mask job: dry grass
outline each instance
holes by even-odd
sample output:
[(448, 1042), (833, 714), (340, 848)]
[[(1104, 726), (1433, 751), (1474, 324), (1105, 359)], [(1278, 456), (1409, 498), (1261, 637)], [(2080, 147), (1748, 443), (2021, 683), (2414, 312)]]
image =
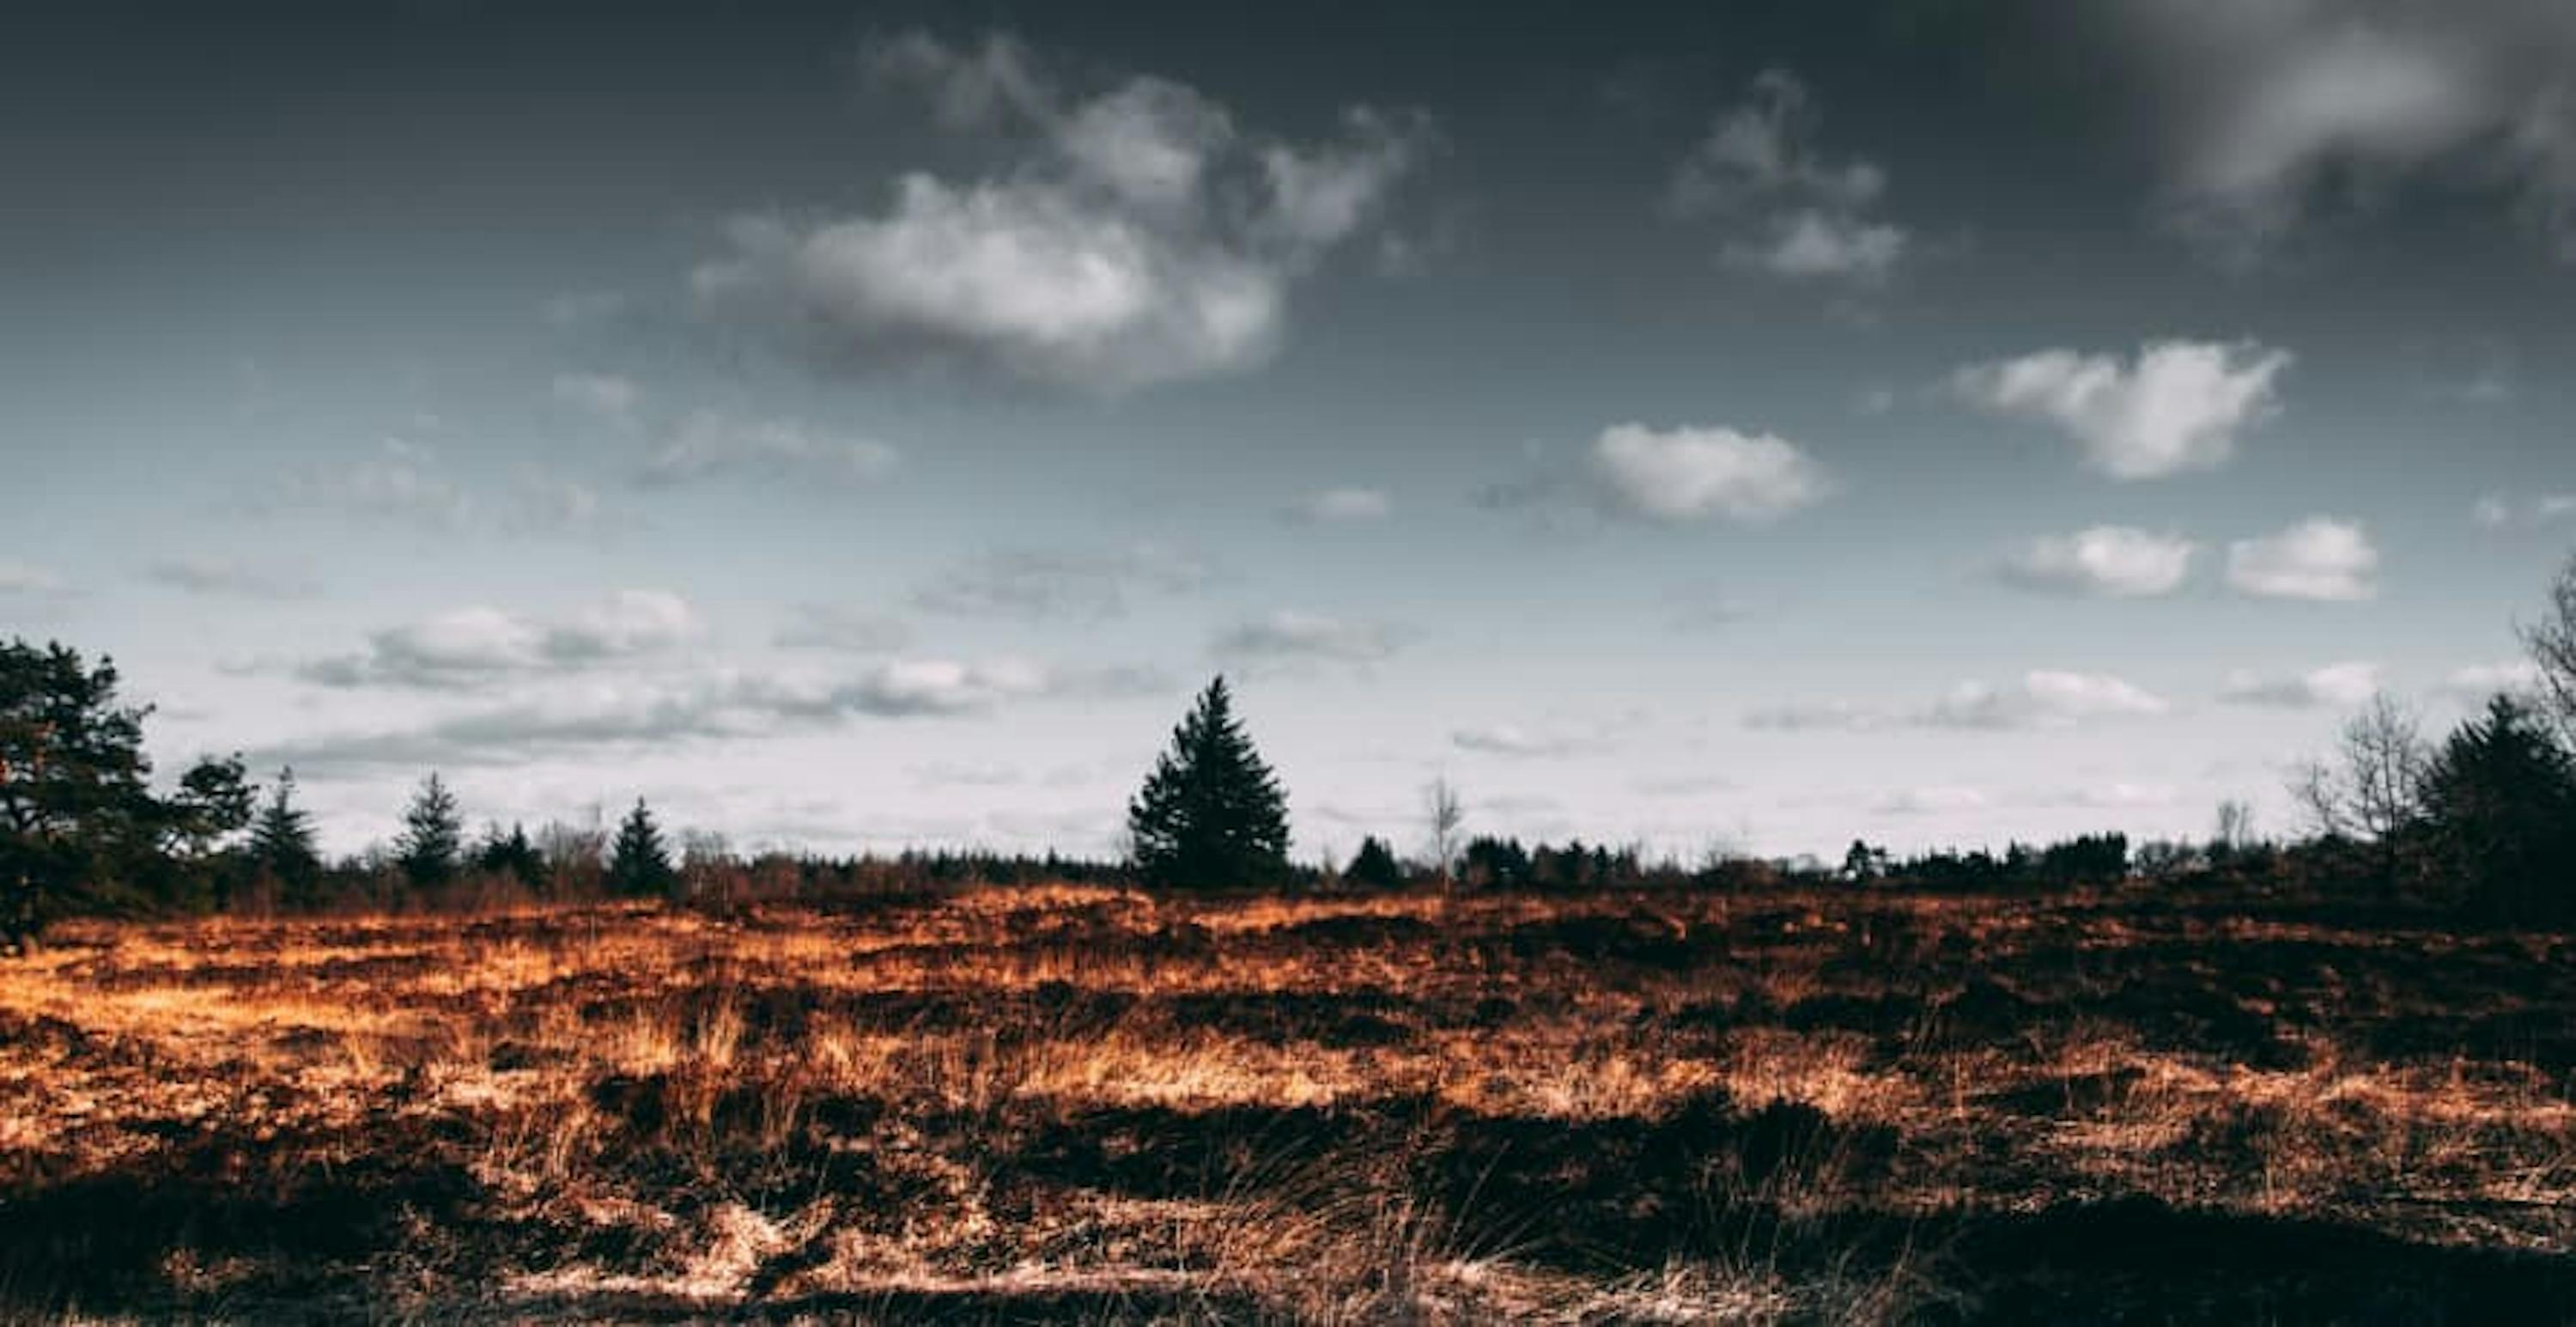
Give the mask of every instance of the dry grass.
[(0, 980), (0, 1315), (693, 1316), (1641, 1322), (2253, 1317), (2281, 1320), (2576, 1315), (2565, 1259), (2576, 1250), (2576, 945), (2563, 936), (2455, 937), (2233, 905), (2179, 906), (2111, 894), (2020, 900), (1810, 895), (1164, 900), (1113, 889), (986, 890), (840, 912), (778, 907), (723, 917), (631, 906), (436, 918), (75, 928)]

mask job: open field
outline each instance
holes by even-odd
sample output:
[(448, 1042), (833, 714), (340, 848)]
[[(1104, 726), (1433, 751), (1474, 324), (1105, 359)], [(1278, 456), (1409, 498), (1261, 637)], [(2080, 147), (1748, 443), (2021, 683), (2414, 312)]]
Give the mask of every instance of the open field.
[(2446, 933), (2318, 909), (2112, 891), (2021, 899), (1827, 893), (1170, 901), (1112, 889), (1051, 888), (719, 914), (611, 906), (491, 916), (68, 927), (35, 959), (0, 967), (0, 1316), (780, 1318), (1373, 1321), (2549, 1321), (2576, 1312), (2576, 936)]

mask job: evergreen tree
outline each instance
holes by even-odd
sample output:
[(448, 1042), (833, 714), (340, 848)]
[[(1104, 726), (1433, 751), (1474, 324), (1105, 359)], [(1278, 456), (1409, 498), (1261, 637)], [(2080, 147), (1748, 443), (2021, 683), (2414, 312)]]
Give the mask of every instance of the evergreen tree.
[(546, 874), (544, 860), (520, 823), (515, 822), (505, 835), (496, 822), (487, 825), (482, 841), (475, 853), (475, 868), (486, 875), (507, 876), (533, 888), (543, 882)]
[(662, 836), (645, 802), (640, 798), (624, 820), (614, 841), (607, 869), (607, 884), (613, 894), (630, 897), (647, 897), (667, 893), (677, 879)]
[(2572, 900), (2565, 887), (2571, 848), (2576, 848), (2576, 763), (2528, 707), (2507, 695), (2493, 697), (2483, 715), (2460, 726), (2429, 763), (2421, 781), (2421, 798), (2442, 877), (2457, 882), (2471, 905), (2494, 916), (2529, 918), (2568, 910)]
[(435, 771), (426, 778), (404, 814), (405, 828), (396, 845), (397, 863), (412, 887), (426, 889), (449, 882), (456, 873), (464, 842), (463, 825), (456, 800)]
[(177, 796), (162, 800), (149, 790), (150, 762), (142, 752), (142, 729), (151, 707), (120, 704), (118, 672), (108, 658), (90, 666), (73, 648), (14, 640), (0, 645), (0, 953), (27, 949), (48, 917), (70, 905), (95, 905), (129, 887), (118, 882), (168, 874), (168, 853), (184, 845), (202, 857), (218, 839), (242, 828), (250, 803), (238, 760), (204, 761), (184, 773)]
[(317, 902), (321, 862), (309, 813), (294, 804), (295, 778), (290, 767), (281, 769), (271, 795), (252, 825), (249, 846), (252, 868), (278, 886), (280, 900), (292, 907), (308, 907)]
[(1346, 878), (1354, 884), (1378, 888), (1390, 888), (1400, 885), (1403, 880), (1402, 868), (1386, 843), (1372, 835), (1365, 837), (1345, 872)]
[(1472, 839), (1464, 848), (1461, 875), (1470, 886), (1482, 888), (1518, 889), (1528, 886), (1532, 878), (1532, 860), (1529, 852), (1517, 839), (1487, 835)]
[(1216, 888), (1272, 884), (1288, 875), (1285, 796), (1231, 711), (1231, 698), (1221, 675), (1208, 686), (1174, 732), (1170, 749), (1162, 755), (1128, 810), (1135, 868), (1146, 884), (1167, 887)]

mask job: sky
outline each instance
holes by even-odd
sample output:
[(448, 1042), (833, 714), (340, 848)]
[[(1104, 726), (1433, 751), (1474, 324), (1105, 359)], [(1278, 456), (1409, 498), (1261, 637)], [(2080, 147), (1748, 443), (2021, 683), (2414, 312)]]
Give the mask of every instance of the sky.
[(395, 3), (17, 5), (0, 40), (0, 631), (114, 656), (166, 773), (207, 752), (292, 768), (334, 851), (389, 836), (409, 789), (435, 768), (477, 821), (609, 817), (636, 798), (738, 848), (1116, 851), (1126, 801), (1196, 689), (1221, 671), (1287, 792), (1298, 857), (1346, 856), (1370, 832), (1420, 850), (1426, 782), (1459, 788), (1469, 832), (1630, 843), (1678, 856), (1992, 845), (2115, 828), (2139, 838), (2206, 835), (2223, 798), (2295, 831), (2283, 775), (2381, 690), (2443, 724), (2524, 674), (2514, 636), (2576, 534), (2567, 365), (2576, 327), (2576, 11), (2546, 0), (1902, 0), (1669, 6)]

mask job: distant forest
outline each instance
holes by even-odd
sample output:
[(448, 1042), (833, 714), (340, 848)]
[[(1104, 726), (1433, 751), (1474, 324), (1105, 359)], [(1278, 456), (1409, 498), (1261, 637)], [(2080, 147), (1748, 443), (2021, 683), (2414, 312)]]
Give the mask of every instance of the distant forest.
[(162, 793), (142, 748), (150, 706), (127, 703), (115, 665), (61, 644), (0, 644), (0, 945), (23, 951), (59, 916), (472, 909), (536, 902), (653, 899), (704, 904), (881, 896), (961, 884), (1125, 883), (1170, 890), (1449, 888), (1474, 890), (1735, 889), (1838, 883), (1884, 888), (1987, 889), (2194, 881), (2317, 891), (2446, 910), (2466, 920), (2507, 923), (2576, 916), (2576, 558), (2554, 580), (2543, 615), (2521, 631), (2538, 683), (2525, 694), (2500, 694), (2437, 741), (2412, 709), (2383, 693), (2352, 714), (2333, 749), (2294, 773), (2289, 789), (2306, 822), (2284, 840), (2262, 837), (2243, 803), (2222, 803), (2205, 841), (2133, 843), (2117, 832), (1990, 852), (1941, 850), (1903, 858), (1856, 839), (1839, 859), (1761, 859), (1716, 850), (1690, 863), (1624, 846), (1461, 835), (1459, 794), (1443, 780), (1424, 790), (1424, 848), (1408, 854), (1372, 835), (1345, 862), (1293, 862), (1284, 792), (1238, 719), (1222, 676), (1199, 695), (1128, 807), (1128, 852), (1114, 861), (945, 849), (847, 857), (769, 852), (743, 857), (714, 835), (669, 832), (641, 800), (616, 825), (485, 821), (476, 831), (440, 775), (429, 772), (410, 799), (396, 840), (352, 857), (326, 859), (290, 769), (256, 785), (239, 757), (199, 760)]

